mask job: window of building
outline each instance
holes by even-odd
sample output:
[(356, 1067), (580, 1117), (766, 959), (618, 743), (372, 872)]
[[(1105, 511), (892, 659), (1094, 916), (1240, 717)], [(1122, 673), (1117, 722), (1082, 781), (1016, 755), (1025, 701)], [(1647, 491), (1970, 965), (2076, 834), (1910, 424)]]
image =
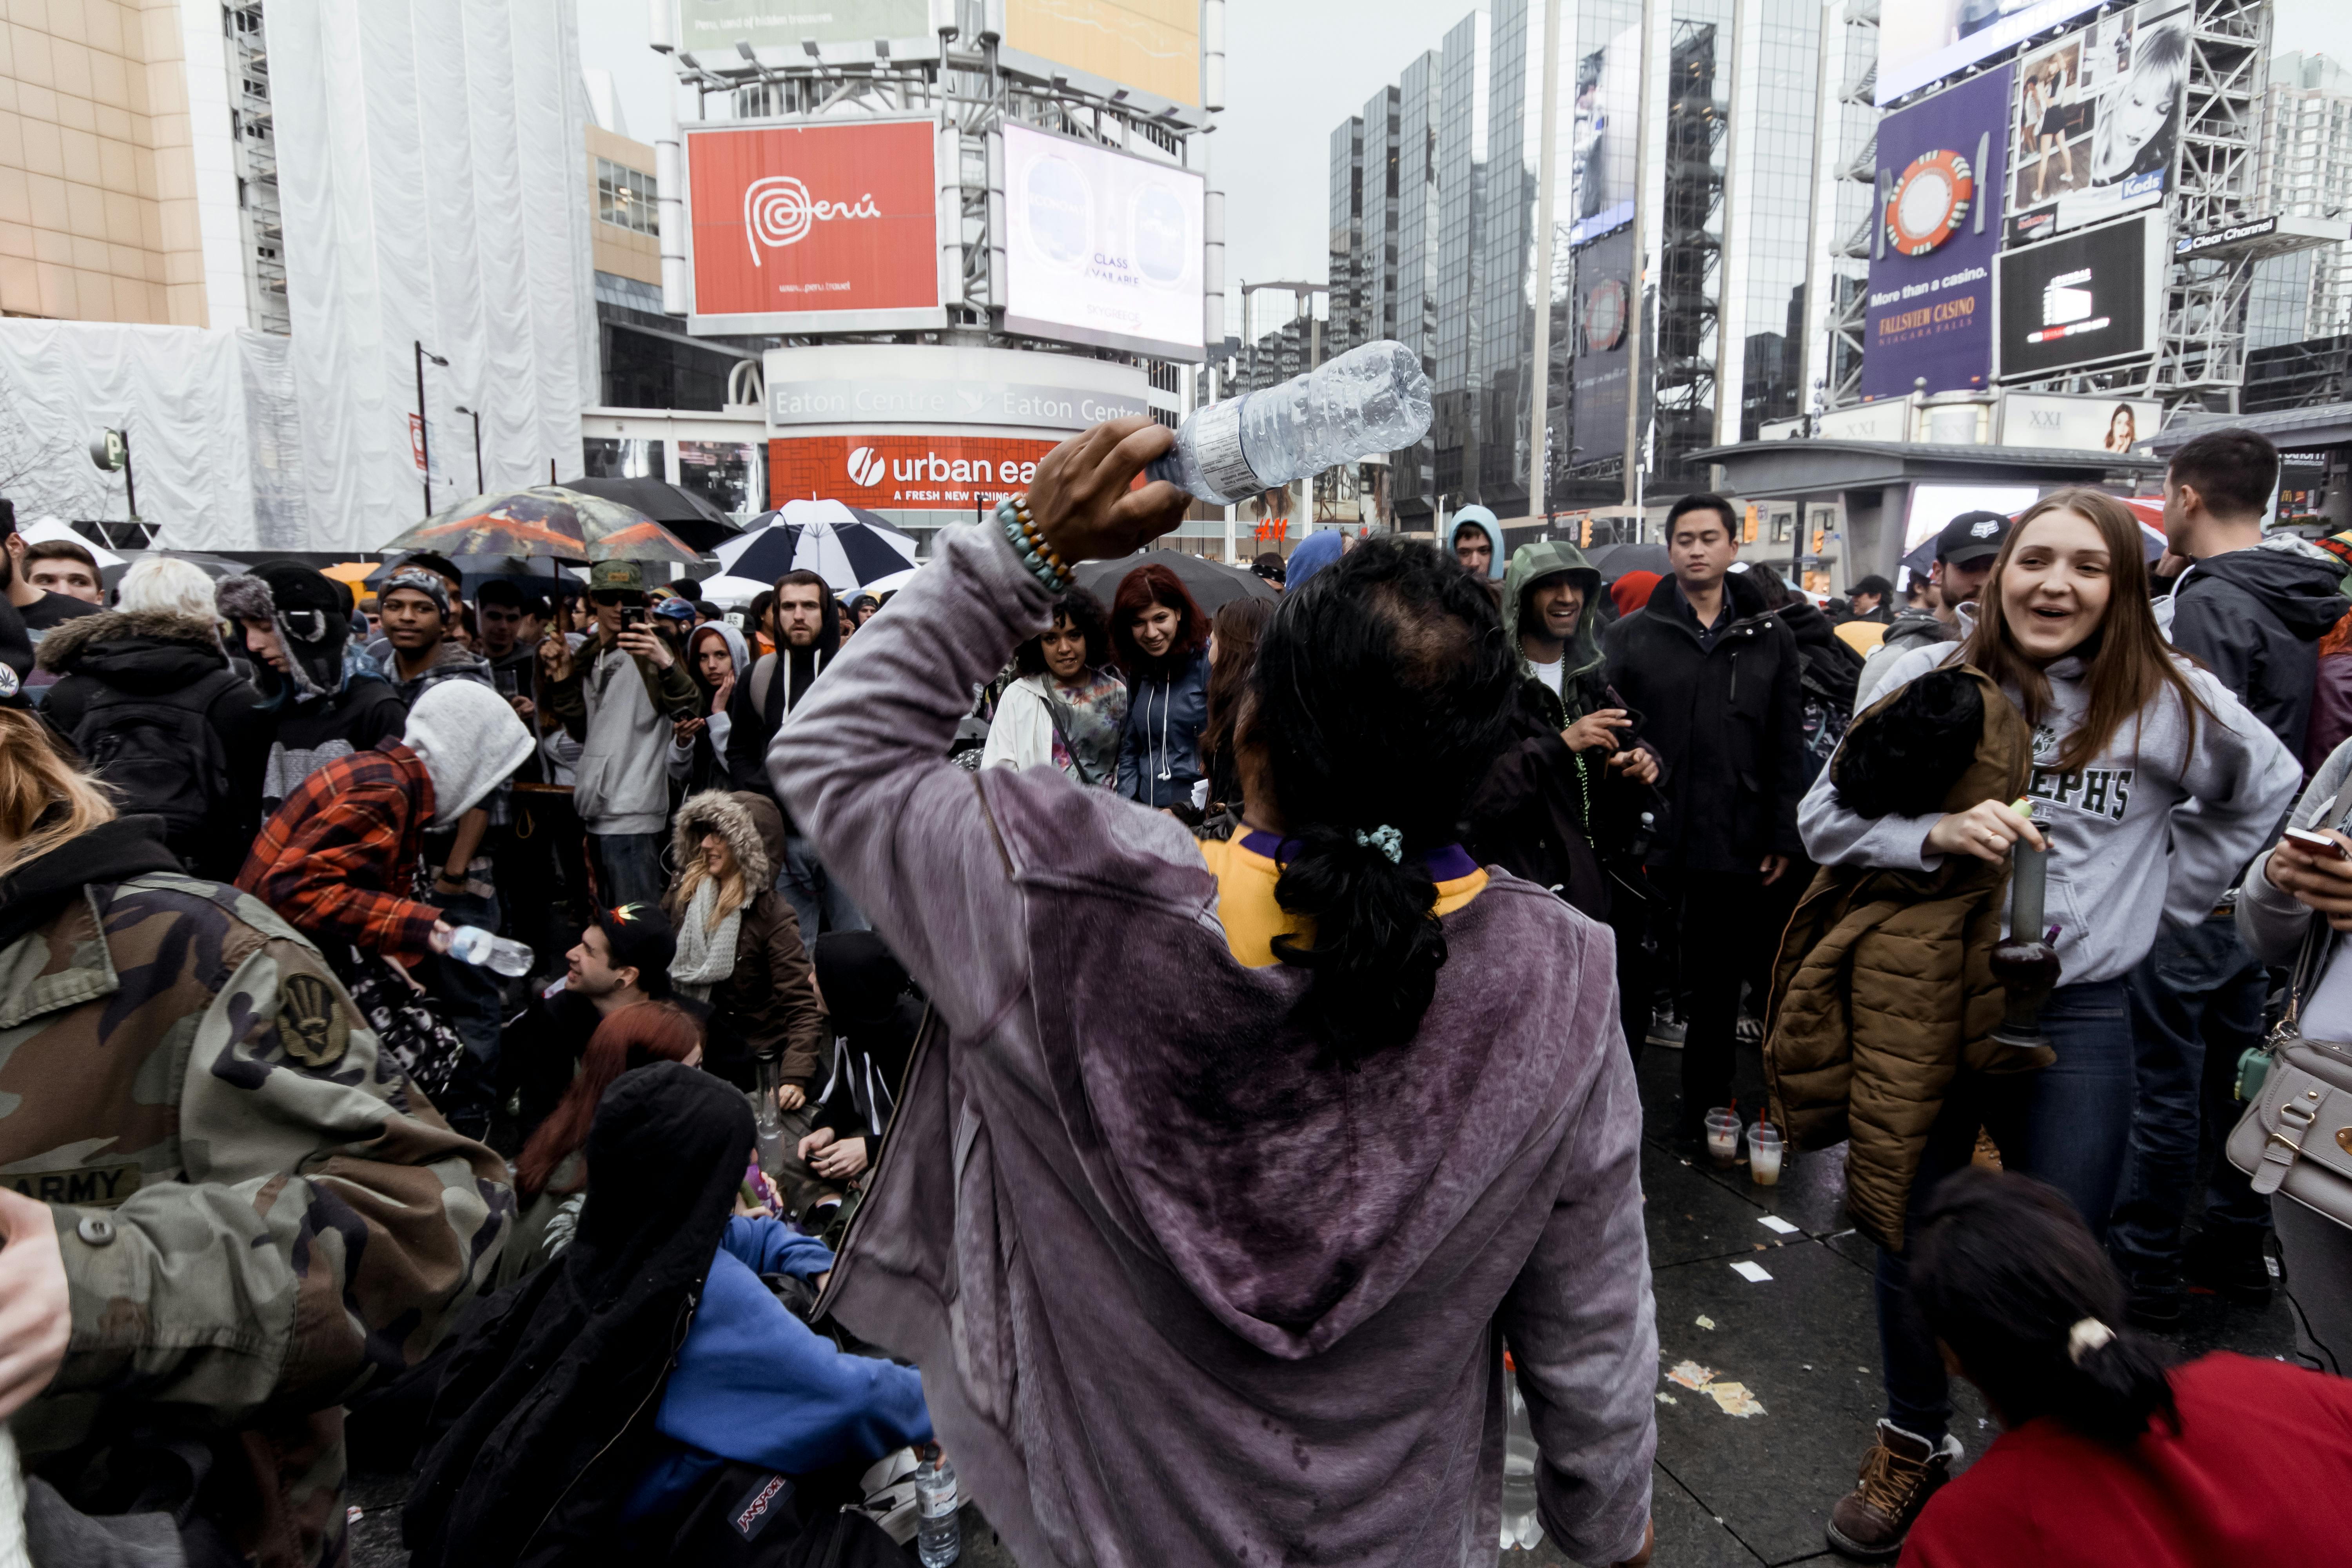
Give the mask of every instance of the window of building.
[(1769, 514), (1769, 542), (1782, 545), (1793, 542), (1795, 514), (1793, 510), (1774, 509)]
[(657, 235), (657, 211), (654, 177), (601, 157), (596, 160), (598, 205), (597, 216), (601, 220), (644, 235)]

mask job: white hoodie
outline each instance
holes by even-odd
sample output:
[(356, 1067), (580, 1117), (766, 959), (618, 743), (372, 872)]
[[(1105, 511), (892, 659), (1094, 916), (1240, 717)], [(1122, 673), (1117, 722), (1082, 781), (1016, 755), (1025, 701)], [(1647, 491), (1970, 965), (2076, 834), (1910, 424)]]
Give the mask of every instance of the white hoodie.
[(403, 742), (422, 760), (435, 788), (435, 825), (447, 826), (477, 805), (529, 757), (533, 748), (529, 731), (505, 699), (488, 686), (473, 680), (446, 680), (425, 690), (408, 715)]
[[(2147, 953), (2163, 921), (2188, 927), (2203, 920), (2278, 827), (2300, 784), (2300, 768), (2276, 738), (2215, 677), (2174, 656), (2210, 717), (2200, 716), (2191, 750), (2180, 699), (2168, 688), (2084, 769), (2062, 773), (2051, 764), (2088, 709), (2082, 660), (2068, 657), (2047, 667), (2052, 702), (2033, 738), (2033, 764), (2026, 792), (2051, 846), (2046, 921), (2057, 925), (2063, 985), (2095, 982), (2126, 974)], [(1843, 805), (1832, 783), (1833, 768), (1823, 771), (1799, 805), (1799, 827), (1809, 854), (1816, 862), (1932, 871), (1944, 858), (1926, 853), (1925, 839), (1938, 816), (1860, 818)], [(1961, 656), (1963, 643), (1923, 647), (1897, 656), (1873, 700)]]

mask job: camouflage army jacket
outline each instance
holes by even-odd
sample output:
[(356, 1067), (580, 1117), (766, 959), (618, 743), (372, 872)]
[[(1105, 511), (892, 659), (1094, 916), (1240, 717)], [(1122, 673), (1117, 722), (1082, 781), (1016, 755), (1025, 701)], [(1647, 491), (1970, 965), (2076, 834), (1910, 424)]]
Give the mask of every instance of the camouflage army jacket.
[[(462, 1303), (489, 1280), (514, 1205), (495, 1153), (453, 1132), (385, 1062), (346, 994), (313, 947), (251, 895), (166, 871), (64, 890), (58, 911), (0, 948), (0, 1182), (53, 1205), (71, 1299), (70, 1348), (54, 1384), (11, 1422), (27, 1463), (88, 1513), (123, 1511), (156, 1471), (153, 1452), (210, 1453), (205, 1516), (267, 1568), (316, 1568), (343, 1557), (341, 1403), (367, 1383), (420, 1362)], [(79, 838), (42, 858), (53, 872), (72, 866)]]

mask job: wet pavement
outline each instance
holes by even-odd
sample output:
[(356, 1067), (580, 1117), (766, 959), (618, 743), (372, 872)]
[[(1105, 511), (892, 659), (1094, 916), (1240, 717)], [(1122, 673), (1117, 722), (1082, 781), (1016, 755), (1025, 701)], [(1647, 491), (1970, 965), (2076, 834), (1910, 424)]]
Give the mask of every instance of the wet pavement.
[[(1640, 1068), (1646, 1118), (1643, 1172), (1660, 1340), (1658, 1453), (1654, 1480), (1655, 1568), (1742, 1568), (1810, 1562), (1826, 1568), (1844, 1561), (1825, 1548), (1827, 1510), (1851, 1484), (1883, 1406), (1871, 1284), (1874, 1248), (1846, 1224), (1842, 1208), (1843, 1148), (1790, 1157), (1777, 1186), (1754, 1185), (1744, 1163), (1724, 1171), (1675, 1153), (1669, 1137), (1680, 1063), (1679, 1052), (1648, 1047)], [(2175, 1341), (2186, 1356), (2221, 1347), (2266, 1357), (2289, 1352), (2293, 1329), (2284, 1304), (2255, 1310), (2194, 1291)], [(352, 1533), (353, 1568), (404, 1568), (397, 1518), (406, 1477), (353, 1475), (351, 1501), (362, 1511)], [(1954, 1429), (1973, 1458), (1995, 1435), (1973, 1390), (1956, 1383)], [(976, 1512), (966, 1510), (967, 1568), (1017, 1568)], [(1753, 1048), (1742, 1049), (1738, 1097), (1744, 1121), (1763, 1103), (1760, 1067)], [(1564, 1568), (1568, 1562), (1549, 1543), (1501, 1554), (1503, 1568)]]

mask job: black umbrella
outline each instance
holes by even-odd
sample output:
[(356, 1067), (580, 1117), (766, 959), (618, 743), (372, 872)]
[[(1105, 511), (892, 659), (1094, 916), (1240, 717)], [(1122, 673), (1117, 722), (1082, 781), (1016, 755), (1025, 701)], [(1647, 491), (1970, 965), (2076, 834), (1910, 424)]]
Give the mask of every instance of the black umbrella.
[(1604, 583), (1612, 583), (1631, 572), (1648, 571), (1664, 575), (1673, 574), (1668, 551), (1664, 545), (1652, 542), (1622, 542), (1598, 546), (1586, 552), (1589, 561), (1600, 574)]
[(1108, 604), (1114, 599), (1118, 584), (1129, 573), (1147, 563), (1163, 564), (1172, 570), (1204, 611), (1212, 615), (1223, 605), (1239, 597), (1253, 596), (1279, 601), (1280, 592), (1248, 570), (1213, 562), (1179, 551), (1160, 550), (1114, 559), (1087, 562), (1076, 568), (1076, 582)]
[(584, 478), (565, 482), (563, 487), (625, 504), (645, 514), (698, 550), (709, 551), (740, 532), (736, 521), (705, 497), (694, 491), (652, 478)]

